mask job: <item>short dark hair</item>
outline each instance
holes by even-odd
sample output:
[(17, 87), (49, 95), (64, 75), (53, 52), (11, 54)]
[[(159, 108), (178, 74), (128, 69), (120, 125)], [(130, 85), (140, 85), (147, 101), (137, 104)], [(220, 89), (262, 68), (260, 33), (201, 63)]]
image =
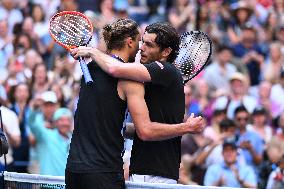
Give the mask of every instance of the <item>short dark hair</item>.
[(118, 49), (119, 50), (123, 48), (125, 44), (125, 39), (129, 37), (133, 38), (134, 40), (139, 33), (139, 26), (134, 20), (128, 19), (119, 19), (110, 24), (106, 24), (103, 28), (102, 34), (105, 42), (106, 43), (107, 51), (110, 51), (114, 49)]
[(240, 112), (244, 112), (248, 113), (248, 111), (245, 106), (241, 105), (237, 107), (234, 112), (234, 116), (236, 116), (236, 114)]
[(224, 51), (224, 50), (228, 50), (228, 51), (232, 52), (232, 48), (228, 45), (220, 45), (219, 47), (218, 45), (217, 51), (218, 53)]
[(226, 109), (216, 109), (213, 111), (213, 115), (211, 116), (215, 117), (223, 114), (226, 114)]
[(236, 128), (237, 127), (234, 121), (230, 119), (225, 119), (221, 121), (219, 125), (220, 126), (220, 130), (223, 131), (228, 131), (229, 128)]
[(180, 41), (179, 35), (176, 30), (173, 26), (166, 22), (158, 22), (149, 25), (146, 27), (145, 32), (149, 33), (153, 33), (157, 35), (155, 41), (161, 49), (162, 50), (169, 47), (173, 50), (172, 51), (168, 57), (167, 61), (171, 63), (175, 60), (178, 54), (179, 49)]

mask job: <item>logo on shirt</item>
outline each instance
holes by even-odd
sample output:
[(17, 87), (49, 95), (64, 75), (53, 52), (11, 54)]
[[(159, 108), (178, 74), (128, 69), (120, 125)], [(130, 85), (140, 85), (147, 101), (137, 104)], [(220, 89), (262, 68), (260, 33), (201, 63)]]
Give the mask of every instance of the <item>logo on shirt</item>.
[(163, 64), (157, 61), (154, 62), (162, 69), (164, 69), (164, 68)]

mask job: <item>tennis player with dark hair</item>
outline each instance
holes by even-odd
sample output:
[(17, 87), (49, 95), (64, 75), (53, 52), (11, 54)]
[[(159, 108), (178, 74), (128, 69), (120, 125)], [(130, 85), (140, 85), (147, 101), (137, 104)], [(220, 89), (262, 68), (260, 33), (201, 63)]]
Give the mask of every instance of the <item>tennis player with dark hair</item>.
[[(147, 27), (142, 39), (141, 54), (141, 64), (133, 64), (123, 63), (109, 56), (94, 48), (88, 47), (80, 47), (73, 50), (72, 55), (76, 57), (80, 56), (85, 57), (90, 57), (106, 72), (111, 76), (121, 78), (144, 82), (144, 84), (131, 81), (124, 81), (122, 80), (118, 82), (118, 92), (121, 98), (126, 100), (128, 108), (136, 128), (136, 133), (134, 137), (134, 143), (131, 156), (130, 171), (132, 181), (149, 182), (177, 183), (181, 154), (180, 149), (181, 135), (187, 133), (183, 131), (184, 101), (183, 82), (181, 74), (172, 63), (175, 59), (178, 53), (179, 47), (179, 37), (175, 29), (170, 25), (166, 23), (155, 23)], [(202, 118), (198, 119), (191, 116), (186, 123), (193, 123), (191, 133), (203, 131)], [(117, 55), (124, 60), (128, 62), (125, 57), (127, 53), (123, 48), (110, 53)], [(110, 34), (106, 40), (107, 47), (110, 48), (113, 39)], [(150, 122), (152, 121), (171, 124), (183, 123), (179, 126), (175, 125), (166, 125)], [(116, 27), (108, 32), (115, 34)], [(99, 76), (94, 74), (94, 81)], [(147, 106), (148, 106), (150, 117), (148, 114)], [(123, 41), (127, 44), (127, 40)], [(191, 122), (195, 119), (195, 123)]]

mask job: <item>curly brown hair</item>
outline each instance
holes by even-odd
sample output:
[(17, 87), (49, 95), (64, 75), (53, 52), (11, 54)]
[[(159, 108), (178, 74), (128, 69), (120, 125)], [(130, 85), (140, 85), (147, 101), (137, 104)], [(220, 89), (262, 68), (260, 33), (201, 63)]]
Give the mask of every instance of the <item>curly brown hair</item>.
[(125, 44), (125, 40), (127, 37), (131, 37), (134, 40), (139, 33), (139, 25), (134, 21), (130, 19), (119, 19), (110, 24), (106, 24), (103, 28), (102, 34), (105, 42), (106, 43), (107, 51), (111, 51), (111, 50), (115, 49), (119, 50), (123, 48)]

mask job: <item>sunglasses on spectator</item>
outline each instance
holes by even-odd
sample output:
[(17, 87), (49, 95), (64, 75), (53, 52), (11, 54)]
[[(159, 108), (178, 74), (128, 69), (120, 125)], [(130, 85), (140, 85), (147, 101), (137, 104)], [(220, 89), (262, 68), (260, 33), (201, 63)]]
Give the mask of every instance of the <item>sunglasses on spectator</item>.
[(239, 121), (248, 121), (249, 118), (247, 117), (237, 117), (236, 120)]

